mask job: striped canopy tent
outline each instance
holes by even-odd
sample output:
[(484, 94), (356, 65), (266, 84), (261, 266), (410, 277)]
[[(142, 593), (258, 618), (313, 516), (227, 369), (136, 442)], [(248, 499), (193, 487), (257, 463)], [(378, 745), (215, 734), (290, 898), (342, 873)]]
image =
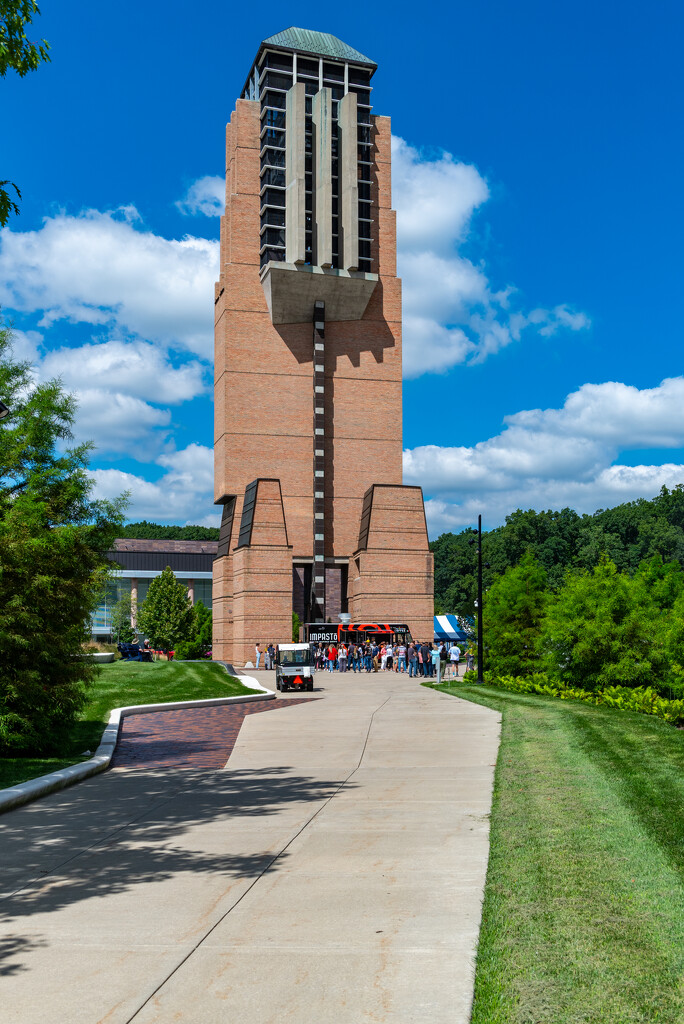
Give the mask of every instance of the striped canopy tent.
[(434, 637), (435, 641), (444, 641), (460, 642), (468, 640), (468, 634), (462, 629), (456, 616), (450, 615), (438, 615), (434, 616)]

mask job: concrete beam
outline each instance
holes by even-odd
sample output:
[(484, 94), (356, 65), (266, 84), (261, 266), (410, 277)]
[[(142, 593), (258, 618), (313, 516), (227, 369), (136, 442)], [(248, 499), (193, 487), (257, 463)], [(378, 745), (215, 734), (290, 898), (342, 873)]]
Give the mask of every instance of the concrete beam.
[(312, 110), (313, 144), (312, 151), (313, 155), (314, 229), (315, 247), (314, 262), (318, 267), (327, 268), (332, 266), (332, 95), (331, 88), (323, 87), (313, 98)]
[(340, 229), (339, 242), (340, 266), (346, 270), (358, 270), (358, 174), (357, 169), (358, 133), (357, 94), (352, 92), (345, 95), (338, 103), (338, 114), (339, 188), (339, 221)]
[(295, 264), (304, 264), (306, 259), (305, 210), (306, 195), (305, 168), (305, 89), (304, 83), (297, 83), (286, 93), (286, 161), (285, 168), (286, 190), (286, 261)]
[(273, 325), (311, 322), (313, 304), (317, 299), (325, 302), (326, 322), (356, 320), (362, 318), (378, 280), (377, 275), (313, 266), (299, 266), (282, 262), (270, 261), (261, 273), (261, 280)]

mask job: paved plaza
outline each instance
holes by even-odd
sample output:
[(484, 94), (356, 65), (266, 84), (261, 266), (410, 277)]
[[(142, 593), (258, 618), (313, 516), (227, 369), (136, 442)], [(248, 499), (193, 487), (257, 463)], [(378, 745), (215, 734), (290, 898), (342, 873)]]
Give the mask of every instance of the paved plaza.
[[(128, 720), (113, 770), (0, 817), (3, 901), (0, 971), (3, 1024), (146, 1024), (240, 1022), (244, 1024), (371, 1024), (467, 1024), (472, 994), (472, 977), (488, 851), (488, 817), (499, 738), (499, 715), (487, 709), (428, 689), (400, 674), (317, 674), (313, 695), (279, 695), (266, 714), (213, 708), (201, 723), (196, 711), (168, 712)], [(255, 672), (256, 677), (273, 688), (273, 673)]]

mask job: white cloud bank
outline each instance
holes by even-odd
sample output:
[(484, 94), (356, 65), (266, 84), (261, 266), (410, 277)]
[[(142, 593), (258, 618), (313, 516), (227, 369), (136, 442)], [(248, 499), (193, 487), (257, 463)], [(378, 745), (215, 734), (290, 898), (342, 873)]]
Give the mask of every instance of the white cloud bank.
[(193, 443), (184, 449), (158, 457), (155, 464), (164, 467), (166, 471), (161, 478), (153, 482), (142, 477), (115, 469), (95, 469), (90, 474), (95, 481), (94, 496), (98, 498), (113, 498), (125, 491), (131, 491), (131, 503), (128, 510), (128, 518), (134, 521), (143, 519), (165, 522), (183, 522), (197, 525), (218, 526), (220, 522), (220, 513), (213, 504), (213, 452), (211, 448)]
[(416, 377), (429, 372), (445, 372), (455, 365), (468, 362), (480, 362), (522, 336), (528, 328), (547, 338), (561, 330), (577, 331), (589, 327), (589, 317), (562, 304), (550, 310), (538, 308), (525, 312), (514, 308), (515, 289), (510, 286), (496, 290), (490, 283), (483, 265), (476, 265), (458, 250), (468, 239), (473, 213), (489, 199), (489, 187), (475, 167), (459, 162), (446, 151), (433, 158), (393, 136), (393, 204), (397, 212), (398, 271), (403, 280), (404, 312), (404, 377)]
[(41, 229), (20, 233), (7, 228), (0, 231), (0, 305), (17, 311), (41, 314), (40, 326), (47, 327), (60, 320), (110, 326), (122, 333), (191, 352), (207, 360), (213, 357), (213, 286), (218, 274), (218, 241), (188, 236), (181, 239), (168, 239), (141, 228), (139, 215), (133, 206), (113, 211), (86, 210), (77, 217), (63, 213), (45, 219)]
[(515, 508), (558, 509), (569, 505), (582, 513), (656, 494), (661, 487), (684, 482), (684, 464), (626, 466), (618, 462), (620, 451), (656, 448), (677, 449), (684, 447), (684, 377), (667, 378), (657, 387), (643, 390), (620, 383), (586, 384), (568, 396), (562, 408), (525, 410), (506, 417), (503, 432), (472, 447), (421, 446), (404, 452), (404, 482), (421, 485), (431, 499), (425, 504), (431, 535), (472, 524), (480, 512), (490, 526), (497, 525)]
[(72, 347), (63, 346), (44, 353), (43, 336), (38, 332), (13, 331), (13, 350), (15, 358), (32, 361), (36, 380), (59, 378), (67, 391), (74, 395), (78, 405), (74, 427), (75, 441), (93, 441), (97, 454), (132, 456), (137, 459), (148, 459), (173, 446), (171, 413), (167, 406), (174, 406), (209, 393), (210, 379), (209, 366), (194, 358), (176, 365), (170, 353), (161, 346), (137, 340), (107, 339)]

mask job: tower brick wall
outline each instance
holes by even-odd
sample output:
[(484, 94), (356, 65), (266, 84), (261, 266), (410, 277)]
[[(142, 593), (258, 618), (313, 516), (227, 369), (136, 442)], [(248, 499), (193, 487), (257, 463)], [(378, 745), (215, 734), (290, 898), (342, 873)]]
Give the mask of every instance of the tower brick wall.
[[(313, 489), (311, 384), (313, 356), (310, 323), (273, 326), (259, 275), (259, 153), (260, 107), (257, 101), (239, 100), (227, 130), (226, 212), (221, 224), (221, 275), (216, 291), (215, 348), (215, 495), (242, 494), (248, 483), (260, 476), (280, 478), (289, 534), (296, 556), (311, 558)], [(396, 276), (394, 213), (390, 208), (389, 160), (390, 118), (376, 117), (374, 136), (378, 157), (377, 180), (371, 187), (379, 206), (378, 237), (385, 231), (388, 255), (375, 239), (374, 250), (382, 253), (380, 279), (362, 320), (331, 322), (326, 327), (325, 375), (328, 394), (326, 432), (329, 441), (325, 474), (330, 483), (326, 513), (330, 525), (328, 557), (348, 557), (355, 544), (363, 494), (371, 483), (401, 481), (401, 285)]]
[[(272, 315), (260, 274), (261, 188), (261, 106), (259, 100), (239, 99), (226, 130), (226, 207), (221, 222), (220, 273), (215, 294), (215, 501), (235, 500), (232, 533), (214, 566), (215, 656), (237, 661), (253, 652), (253, 642), (290, 639), (290, 623), (284, 603), (301, 605), (304, 583), (302, 563), (311, 563), (314, 553), (314, 446), (313, 397), (314, 351), (312, 322), (279, 323)], [(414, 613), (422, 633), (432, 612), (432, 584), (424, 549), (427, 542), (399, 524), (397, 545), (383, 555), (380, 548), (369, 549), (361, 558), (374, 579), (382, 573), (381, 558), (388, 558), (388, 579), (396, 579), (395, 601), (386, 592), (370, 599), (375, 583), (359, 584), (350, 566), (347, 595), (342, 591), (342, 560), (348, 560), (357, 549), (364, 494), (373, 485), (392, 485), (397, 492), (402, 490), (401, 282), (396, 276), (396, 216), (391, 207), (391, 125), (389, 117), (375, 116), (370, 119), (371, 140), (372, 264), (378, 280), (360, 320), (327, 319), (324, 350), (315, 360), (324, 364), (324, 556), (331, 603), (325, 614), (337, 615), (349, 597), (351, 609), (373, 608), (376, 616), (410, 621)], [(287, 543), (271, 547), (271, 558), (237, 543), (246, 487), (259, 478), (278, 481)], [(425, 567), (407, 590), (401, 580), (399, 547), (417, 541)], [(269, 565), (277, 577), (271, 590), (260, 588)], [(400, 600), (411, 595), (411, 615)]]

